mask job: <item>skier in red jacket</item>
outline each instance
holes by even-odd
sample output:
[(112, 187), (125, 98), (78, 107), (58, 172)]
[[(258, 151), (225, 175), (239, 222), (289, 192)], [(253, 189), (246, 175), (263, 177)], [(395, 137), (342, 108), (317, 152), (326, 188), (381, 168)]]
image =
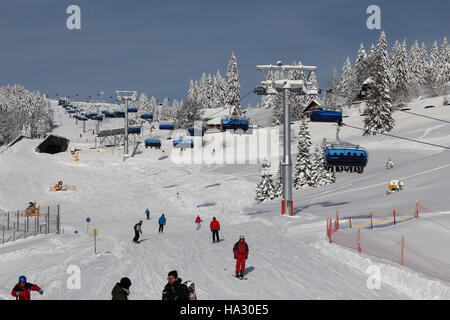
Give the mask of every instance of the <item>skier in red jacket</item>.
[(216, 241), (219, 242), (219, 238), (220, 224), (216, 219), (216, 217), (213, 217), (213, 219), (210, 224), (210, 228), (212, 232), (213, 243), (215, 243), (216, 242), (215, 238), (216, 239), (218, 240)]
[(248, 257), (249, 249), (247, 244), (245, 241), (245, 237), (241, 234), (239, 241), (234, 245), (233, 249), (234, 257), (237, 261), (236, 262), (236, 277), (241, 278), (245, 277), (244, 276), (245, 266), (245, 261)]
[(199, 230), (201, 226), (201, 222), (203, 222), (201, 218), (199, 216), (199, 214), (195, 220), (196, 225), (197, 223), (197, 230)]
[(27, 281), (25, 276), (21, 276), (20, 275), (18, 284), (15, 285), (11, 293), (12, 296), (16, 298), (16, 300), (32, 300), (30, 299), (31, 293), (31, 291), (38, 291), (41, 295), (43, 294), (43, 290), (38, 286), (34, 284), (29, 283), (25, 282)]

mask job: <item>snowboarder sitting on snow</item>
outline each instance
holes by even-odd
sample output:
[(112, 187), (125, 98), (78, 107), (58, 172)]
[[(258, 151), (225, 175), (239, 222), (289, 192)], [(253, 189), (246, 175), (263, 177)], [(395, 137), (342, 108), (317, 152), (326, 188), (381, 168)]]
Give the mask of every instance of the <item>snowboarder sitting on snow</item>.
[(162, 215), (159, 219), (158, 221), (159, 223), (159, 232), (163, 232), (164, 225), (166, 224), (166, 219), (163, 213)]
[(133, 239), (133, 242), (138, 242), (139, 236), (139, 235), (143, 233), (142, 232), (141, 227), (143, 222), (142, 221), (141, 219), (138, 223), (134, 226), (135, 236)]
[(196, 225), (197, 223), (197, 230), (199, 230), (201, 226), (201, 222), (203, 222), (199, 216), (199, 214), (195, 220)]
[(38, 291), (41, 295), (43, 294), (43, 290), (38, 286), (34, 284), (28, 283), (27, 284), (27, 280), (25, 276), (21, 276), (20, 275), (18, 284), (15, 285), (11, 293), (14, 298), (15, 296), (16, 300), (31, 300), (31, 291)]
[(171, 300), (178, 301), (182, 301), (189, 300), (189, 293), (186, 285), (182, 283), (182, 279), (178, 278), (178, 274), (175, 270), (168, 273), (168, 279), (167, 277), (168, 282), (165, 287), (162, 293), (162, 300), (167, 301)]
[(151, 219), (150, 218), (150, 212), (148, 208), (147, 208), (145, 212), (147, 217), (147, 220)]
[(120, 282), (115, 285), (111, 293), (112, 295), (112, 300), (128, 300), (128, 296), (130, 292), (129, 289), (131, 285), (131, 282), (129, 278), (125, 277), (120, 280)]
[(213, 243), (215, 243), (217, 238), (217, 242), (219, 242), (219, 238), (220, 224), (216, 219), (216, 217), (213, 217), (213, 219), (210, 224), (210, 228), (212, 232)]
[(241, 234), (239, 241), (233, 246), (234, 259), (236, 259), (236, 277), (240, 277), (241, 279), (244, 275), (245, 267), (245, 261), (248, 257), (249, 249), (247, 244), (245, 241), (245, 237)]

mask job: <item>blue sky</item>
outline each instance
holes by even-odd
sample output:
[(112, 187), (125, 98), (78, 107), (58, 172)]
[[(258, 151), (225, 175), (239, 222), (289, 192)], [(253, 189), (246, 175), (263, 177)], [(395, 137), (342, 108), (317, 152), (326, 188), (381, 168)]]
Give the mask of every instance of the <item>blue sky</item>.
[[(165, 96), (174, 99), (185, 98), (190, 79), (199, 79), (202, 72), (215, 74), (219, 69), (224, 76), (231, 51), (235, 52), (238, 62), (242, 96), (258, 85), (262, 78), (256, 68), (256, 64), (269, 64), (281, 60), (287, 64), (294, 60), (318, 67), (317, 76), (321, 87), (325, 86), (334, 65), (339, 70), (348, 55), (353, 64), (361, 41), (368, 50), (371, 43), (376, 43), (381, 30), (368, 30), (366, 8), (373, 3), (381, 7), (381, 27), (387, 34), (389, 50), (395, 40), (407, 39), (408, 50), (414, 40), (424, 41), (429, 51), (435, 39), (440, 45), (444, 36), (449, 36), (450, 24), (448, 17), (450, 0), (406, 1), (326, 0), (306, 1), (221, 1), (91, 0), (1, 0), (0, 5), (0, 38), (1, 44), (0, 85), (19, 83), (31, 90), (39, 90), (44, 93), (66, 95), (95, 96), (101, 88), (109, 98), (116, 90), (137, 90), (162, 101)], [(81, 30), (67, 30), (66, 25), (66, 9), (71, 3), (81, 7)], [(250, 94), (241, 104), (255, 103), (259, 98)]]

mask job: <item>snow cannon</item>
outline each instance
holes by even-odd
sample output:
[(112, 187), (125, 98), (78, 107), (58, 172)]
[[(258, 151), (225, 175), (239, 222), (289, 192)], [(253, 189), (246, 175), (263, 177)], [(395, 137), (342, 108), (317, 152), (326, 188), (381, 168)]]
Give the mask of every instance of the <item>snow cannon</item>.
[(396, 180), (390, 180), (389, 183), (389, 191), (385, 192), (388, 194), (386, 195), (392, 194), (398, 192), (404, 188), (400, 186), (400, 182), (402, 186), (404, 186), (403, 183), (398, 180), (394, 179)]

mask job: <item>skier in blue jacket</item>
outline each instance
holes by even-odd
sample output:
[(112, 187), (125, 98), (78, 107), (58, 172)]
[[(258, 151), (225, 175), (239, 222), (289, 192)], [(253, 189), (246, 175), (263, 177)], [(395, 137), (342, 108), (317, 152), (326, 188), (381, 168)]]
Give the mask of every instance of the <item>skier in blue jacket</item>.
[(163, 232), (164, 225), (166, 224), (166, 219), (163, 213), (161, 217), (160, 216), (158, 223), (159, 221), (159, 232)]
[(148, 208), (147, 208), (145, 212), (147, 217), (147, 220), (151, 219), (150, 218), (150, 212)]

